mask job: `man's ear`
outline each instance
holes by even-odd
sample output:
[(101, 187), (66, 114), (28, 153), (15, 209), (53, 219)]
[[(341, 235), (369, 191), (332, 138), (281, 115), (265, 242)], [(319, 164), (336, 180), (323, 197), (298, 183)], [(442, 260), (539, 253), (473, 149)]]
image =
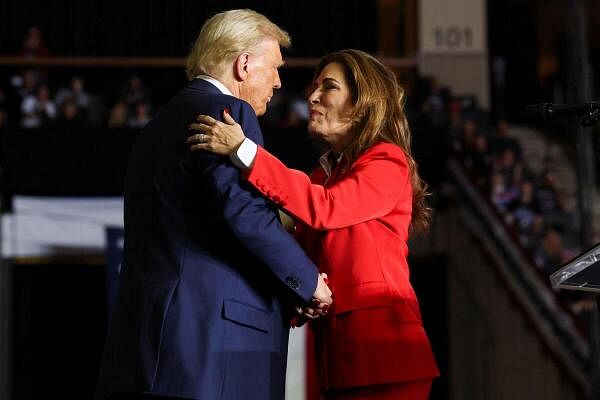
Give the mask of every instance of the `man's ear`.
[(239, 81), (243, 81), (247, 80), (248, 76), (249, 53), (241, 53), (235, 60), (234, 65), (234, 69), (235, 79)]

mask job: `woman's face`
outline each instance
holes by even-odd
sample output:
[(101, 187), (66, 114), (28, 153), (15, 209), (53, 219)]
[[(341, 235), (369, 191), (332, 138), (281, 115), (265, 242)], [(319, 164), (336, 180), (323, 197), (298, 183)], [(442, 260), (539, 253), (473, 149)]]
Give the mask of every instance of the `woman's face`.
[(308, 129), (311, 134), (324, 140), (335, 150), (340, 151), (346, 146), (350, 138), (351, 118), (353, 107), (349, 84), (345, 78), (343, 67), (338, 63), (335, 62), (327, 64), (314, 81), (311, 92), (308, 98), (309, 116)]

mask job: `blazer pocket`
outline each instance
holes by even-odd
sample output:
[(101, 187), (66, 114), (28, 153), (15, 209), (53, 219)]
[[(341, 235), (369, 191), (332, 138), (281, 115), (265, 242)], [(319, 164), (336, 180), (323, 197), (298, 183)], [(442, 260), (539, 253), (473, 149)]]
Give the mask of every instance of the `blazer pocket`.
[(392, 300), (387, 283), (383, 281), (365, 282), (350, 286), (345, 286), (340, 288), (336, 288), (333, 297), (334, 314), (339, 314), (351, 311), (369, 308), (387, 306), (391, 304)]
[(271, 324), (271, 313), (266, 310), (260, 309), (254, 306), (243, 303), (230, 299), (225, 299), (223, 305), (223, 318), (244, 326), (250, 327), (265, 332), (269, 332), (269, 328)]

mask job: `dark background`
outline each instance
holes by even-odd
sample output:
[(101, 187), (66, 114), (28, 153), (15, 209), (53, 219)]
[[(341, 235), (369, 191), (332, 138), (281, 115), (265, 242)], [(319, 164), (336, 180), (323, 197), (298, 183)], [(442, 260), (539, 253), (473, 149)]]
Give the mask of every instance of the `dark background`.
[(206, 19), (220, 11), (238, 8), (250, 8), (264, 14), (292, 35), (293, 55), (310, 56), (320, 56), (331, 51), (347, 47), (360, 48), (367, 51), (374, 51), (376, 46), (376, 1), (346, 0), (322, 1), (242, 1), (220, 0), (214, 1), (183, 0), (169, 1), (165, 0), (149, 1), (139, 0), (117, 1), (113, 0), (99, 1), (52, 1), (36, 0), (0, 1), (0, 15), (2, 19), (0, 26), (0, 54), (15, 54), (19, 51), (22, 40), (29, 27), (38, 26), (44, 31), (51, 54), (62, 55), (124, 56), (186, 56), (199, 30)]

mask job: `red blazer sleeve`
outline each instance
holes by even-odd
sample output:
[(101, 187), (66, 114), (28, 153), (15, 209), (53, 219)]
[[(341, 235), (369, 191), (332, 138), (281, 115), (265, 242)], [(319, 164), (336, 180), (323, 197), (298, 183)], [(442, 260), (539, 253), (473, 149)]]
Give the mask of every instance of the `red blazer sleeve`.
[[(404, 196), (413, 196), (408, 183), (409, 171), (404, 153), (398, 146), (387, 143), (380, 143), (367, 150), (336, 182), (329, 186), (311, 183), (310, 178), (301, 171), (289, 169), (280, 161), (260, 146), (252, 168), (247, 176), (248, 181), (264, 195), (306, 224), (316, 229), (334, 229), (353, 225), (387, 215)], [(408, 207), (413, 203), (409, 200)]]

